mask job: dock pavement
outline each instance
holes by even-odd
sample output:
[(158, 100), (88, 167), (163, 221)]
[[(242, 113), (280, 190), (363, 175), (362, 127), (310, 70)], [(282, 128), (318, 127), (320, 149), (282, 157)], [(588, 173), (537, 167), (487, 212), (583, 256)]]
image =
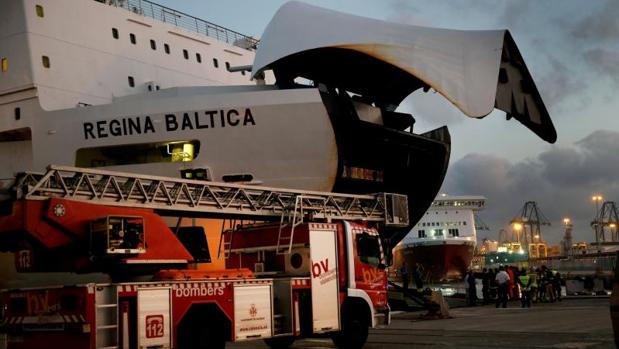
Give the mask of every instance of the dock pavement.
[[(507, 309), (497, 308), (493, 305), (456, 308), (451, 310), (452, 319), (432, 320), (421, 319), (422, 312), (395, 312), (390, 327), (371, 330), (365, 349), (397, 349), (401, 348), (430, 349), (456, 348), (461, 349), (527, 348), (580, 349), (600, 349), (615, 348), (609, 312), (609, 301), (607, 297), (600, 298), (565, 299), (561, 302), (536, 304), (527, 309), (522, 309), (519, 302), (510, 302)], [(296, 341), (291, 348), (306, 349), (336, 348), (329, 338), (316, 338)], [(262, 342), (248, 342), (229, 344), (225, 348), (269, 348)]]

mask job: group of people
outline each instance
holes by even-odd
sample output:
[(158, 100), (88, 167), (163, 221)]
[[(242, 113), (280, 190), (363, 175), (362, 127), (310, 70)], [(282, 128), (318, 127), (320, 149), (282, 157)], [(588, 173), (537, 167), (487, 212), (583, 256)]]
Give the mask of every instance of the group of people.
[(467, 305), (474, 306), (477, 302), (477, 296), (476, 285), (477, 279), (481, 279), (483, 300), (483, 304), (489, 304), (494, 300), (497, 308), (501, 306), (505, 308), (509, 299), (521, 299), (521, 307), (530, 307), (531, 303), (542, 302), (550, 302), (561, 301), (561, 276), (559, 272), (549, 269), (545, 266), (535, 269), (532, 268), (528, 270), (524, 268), (520, 269), (512, 266), (501, 266), (497, 269), (488, 269), (484, 268), (481, 273), (467, 272), (464, 279), (467, 290)]

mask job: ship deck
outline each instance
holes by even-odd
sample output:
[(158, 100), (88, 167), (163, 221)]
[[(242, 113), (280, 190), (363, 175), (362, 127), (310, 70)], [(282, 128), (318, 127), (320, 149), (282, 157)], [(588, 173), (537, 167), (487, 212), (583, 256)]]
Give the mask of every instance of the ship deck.
[(207, 36), (230, 44), (234, 44), (240, 41), (244, 41), (248, 48), (257, 48), (258, 40), (250, 36), (242, 34), (233, 30), (193, 16), (177, 10), (146, 0), (93, 0), (95, 1), (126, 9), (131, 12), (182, 28), (186, 30)]

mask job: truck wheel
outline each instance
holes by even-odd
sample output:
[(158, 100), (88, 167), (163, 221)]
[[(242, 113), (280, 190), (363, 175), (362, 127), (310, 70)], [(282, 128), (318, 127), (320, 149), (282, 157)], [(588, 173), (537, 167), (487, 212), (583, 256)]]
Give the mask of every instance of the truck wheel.
[(367, 340), (369, 327), (367, 323), (360, 319), (348, 318), (350, 319), (343, 319), (342, 326), (342, 330), (336, 333), (332, 336), (332, 340), (337, 347), (341, 349), (361, 349)]
[(284, 337), (276, 337), (272, 338), (264, 339), (264, 341), (270, 348), (275, 349), (286, 349), (290, 347), (294, 342), (296, 337), (292, 336), (286, 336)]

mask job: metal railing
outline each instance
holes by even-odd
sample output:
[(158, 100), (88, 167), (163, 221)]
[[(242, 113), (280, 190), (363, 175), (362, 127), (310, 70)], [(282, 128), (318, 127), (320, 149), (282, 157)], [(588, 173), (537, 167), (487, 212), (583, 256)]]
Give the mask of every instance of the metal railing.
[(214, 38), (221, 41), (237, 46), (248, 49), (255, 49), (259, 41), (254, 38), (215, 24), (187, 14), (146, 0), (95, 0), (95, 1), (122, 8), (137, 14), (177, 26), (181, 28)]

